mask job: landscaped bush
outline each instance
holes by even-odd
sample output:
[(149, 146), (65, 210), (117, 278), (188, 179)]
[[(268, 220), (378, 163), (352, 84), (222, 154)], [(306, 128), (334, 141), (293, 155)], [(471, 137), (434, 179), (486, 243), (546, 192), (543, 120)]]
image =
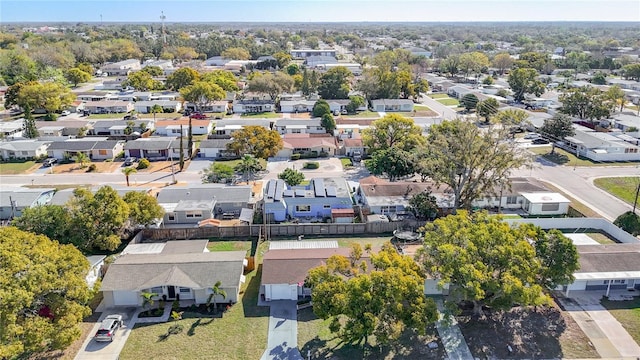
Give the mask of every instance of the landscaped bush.
[(149, 159), (143, 158), (139, 160), (137, 167), (138, 170), (140, 170), (148, 168), (150, 165)]
[(91, 164), (86, 171), (87, 172), (92, 172), (97, 170), (97, 168), (95, 164)]
[(307, 162), (304, 164), (304, 168), (307, 169), (318, 169), (319, 167), (319, 162)]
[(123, 151), (119, 152), (115, 157), (117, 159), (123, 159), (125, 155), (125, 152)]
[(292, 154), (291, 156), (291, 160), (299, 160), (301, 158), (301, 154), (297, 153), (296, 154)]

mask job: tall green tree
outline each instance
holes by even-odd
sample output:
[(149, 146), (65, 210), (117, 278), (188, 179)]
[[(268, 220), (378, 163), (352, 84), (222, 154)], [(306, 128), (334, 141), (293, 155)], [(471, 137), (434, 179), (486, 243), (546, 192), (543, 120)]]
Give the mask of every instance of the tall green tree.
[(278, 178), (284, 180), (286, 184), (290, 186), (294, 186), (298, 185), (304, 181), (305, 177), (304, 173), (301, 172), (290, 168), (286, 168), (279, 175), (278, 173)]
[(39, 135), (30, 105), (26, 104), (24, 108), (24, 137), (34, 139), (39, 137)]
[(445, 121), (440, 124), (431, 126), (424, 150), (420, 157), (421, 165), (428, 176), (436, 183), (449, 185), (454, 195), (454, 204), (455, 208), (471, 209), (473, 201), (483, 196), (495, 195), (496, 189), (509, 187), (510, 171), (530, 164), (530, 156), (514, 142), (506, 142), (508, 130), (500, 128), (481, 129), (472, 123), (457, 119), (452, 121)]
[(588, 119), (592, 121), (610, 117), (611, 113), (617, 104), (604, 92), (596, 88), (588, 87), (571, 89), (559, 96), (562, 103), (560, 111), (565, 114), (578, 117), (582, 119)]
[(130, 186), (130, 182), (129, 179), (131, 174), (137, 173), (137, 169), (133, 167), (125, 167), (122, 171), (125, 176), (127, 186), (129, 187)]
[(514, 60), (509, 53), (500, 53), (495, 56), (491, 62), (492, 66), (498, 69), (498, 71), (500, 75), (504, 74), (505, 70), (509, 69), (513, 66), (514, 62)]
[(216, 281), (216, 283), (209, 289), (210, 293), (208, 298), (207, 301), (207, 308), (213, 301), (214, 311), (217, 312), (216, 296), (217, 297), (219, 296), (226, 300), (227, 296), (226, 290), (222, 289), (222, 285), (221, 281)]
[(283, 149), (283, 142), (279, 133), (275, 130), (269, 130), (261, 126), (246, 126), (234, 133), (232, 141), (227, 144), (227, 149), (239, 155), (244, 154), (252, 155), (258, 158), (266, 159), (275, 156), (279, 150)]
[(474, 94), (472, 93), (468, 93), (470, 94), (466, 94), (460, 99), (460, 103), (464, 106), (467, 111), (471, 111), (471, 110), (476, 108), (479, 101), (478, 97)]
[(179, 147), (180, 145), (179, 154), (179, 171), (182, 172), (184, 168), (184, 164), (185, 160), (184, 158), (183, 129), (182, 125), (180, 125), (180, 132)]
[(422, 135), (422, 129), (414, 123), (413, 119), (406, 118), (398, 114), (387, 114), (386, 116), (373, 122), (369, 128), (363, 131), (363, 144), (372, 152), (389, 148), (394, 147), (410, 152), (425, 143), (425, 139)]
[(30, 82), (20, 85), (17, 94), (15, 94), (15, 98), (11, 99), (11, 103), (19, 106), (23, 109), (29, 108), (32, 112), (38, 109), (44, 109), (49, 115), (67, 108), (72, 104), (76, 97), (69, 89), (55, 82), (40, 83), (34, 82)]
[(139, 91), (144, 91), (157, 90), (162, 88), (162, 83), (159, 81), (153, 79), (152, 75), (148, 72), (140, 70), (142, 71), (136, 71), (129, 74), (126, 81), (123, 84), (123, 86), (129, 86)]
[(253, 175), (264, 169), (263, 168), (258, 159), (253, 156), (249, 154), (245, 154), (241, 159), (234, 169), (234, 170), (243, 174), (246, 180), (246, 181), (250, 181), (253, 177)]
[(557, 114), (549, 119), (545, 119), (543, 125), (540, 130), (541, 133), (546, 135), (552, 138), (552, 149), (551, 154), (553, 154), (555, 150), (555, 145), (556, 141), (563, 141), (566, 137), (575, 135), (575, 130), (571, 118), (565, 115), (561, 114)]
[(200, 74), (195, 70), (189, 67), (183, 67), (170, 74), (167, 78), (166, 83), (166, 87), (171, 90), (178, 91), (183, 88), (192, 85), (200, 79)]
[(545, 90), (545, 85), (538, 78), (538, 70), (531, 68), (516, 68), (509, 73), (508, 84), (513, 92), (514, 100), (519, 102), (524, 100), (526, 94), (535, 94), (535, 96), (540, 96)]
[(324, 113), (326, 114), (322, 115), (321, 122), (322, 127), (324, 128), (327, 133), (331, 134), (336, 127), (336, 123), (334, 119), (332, 114), (328, 113), (330, 114)]
[(437, 310), (433, 300), (424, 296), (424, 275), (418, 265), (411, 257), (400, 255), (391, 244), (387, 242), (378, 254), (370, 254), (373, 269), (369, 273), (366, 263), (358, 257), (358, 252), (353, 251), (349, 258), (337, 255), (330, 257), (325, 264), (310, 270), (304, 283), (312, 289), (313, 309), (315, 315), (323, 319), (331, 319), (330, 330), (347, 343), (367, 345), (370, 336), (375, 336), (376, 342), (384, 346), (393, 345), (407, 328), (424, 335), (426, 326), (437, 319)]
[(72, 68), (66, 71), (65, 74), (65, 78), (76, 87), (79, 83), (83, 83), (87, 82), (92, 79), (91, 78), (91, 74), (84, 71), (76, 67), (77, 68)]
[(325, 101), (327, 100), (320, 99), (318, 100), (317, 100), (313, 107), (312, 112), (313, 117), (318, 117), (322, 118), (325, 114), (331, 114), (331, 110), (329, 104)]
[(226, 95), (226, 93), (220, 86), (209, 82), (199, 81), (191, 85), (186, 86), (180, 89), (180, 93), (183, 99), (196, 105), (197, 108), (200, 112), (204, 106), (210, 102), (223, 99)]
[(526, 111), (519, 109), (508, 109), (500, 111), (495, 117), (493, 121), (499, 124), (506, 128), (520, 127), (521, 128), (528, 124), (528, 120), (529, 115)]
[(0, 74), (5, 83), (10, 86), (22, 82), (34, 81), (38, 79), (36, 63), (28, 56), (24, 53), (19, 51), (13, 50), (14, 51), (3, 52), (0, 58)]
[(388, 148), (375, 151), (369, 160), (365, 163), (368, 170), (375, 175), (384, 175), (388, 177), (390, 181), (394, 181), (400, 178), (415, 174), (416, 168), (415, 164), (410, 152), (406, 151), (399, 147), (390, 147)]
[(63, 244), (68, 242), (67, 238), (72, 229), (70, 228), (71, 218), (69, 211), (65, 207), (58, 205), (44, 205), (40, 206), (25, 208), (22, 212), (21, 216), (16, 218), (12, 221), (12, 225), (21, 230), (30, 232), (39, 235), (44, 235), (51, 239), (59, 242)]
[(306, 68), (304, 68), (302, 76), (302, 80), (300, 89), (303, 95), (306, 96), (310, 95), (311, 91), (311, 84), (309, 74)]
[(426, 190), (419, 193), (413, 195), (409, 200), (409, 206), (408, 210), (412, 213), (419, 219), (431, 219), (435, 218), (438, 212), (438, 208), (436, 198), (432, 195), (430, 191)]
[(485, 119), (485, 123), (490, 123), (492, 117), (498, 113), (499, 109), (499, 104), (497, 100), (493, 98), (488, 98), (488, 99), (481, 101), (477, 104), (477, 114)]
[(157, 219), (161, 219), (164, 214), (164, 209), (158, 203), (156, 198), (142, 191), (129, 191), (124, 195), (123, 200), (128, 206), (130, 211), (129, 216), (131, 226), (146, 226), (152, 224)]
[(450, 284), (449, 301), (471, 301), (474, 305), (474, 315), (483, 316), (483, 306), (487, 306), (495, 310), (507, 310), (516, 304), (523, 306), (541, 305), (551, 303), (551, 298), (542, 291), (556, 286), (570, 284), (573, 280), (573, 272), (579, 268), (577, 250), (571, 241), (558, 232), (554, 231), (547, 233), (529, 224), (513, 227), (506, 223), (499, 217), (491, 216), (485, 212), (471, 213), (462, 210), (456, 215), (451, 215), (427, 224), (425, 228), (425, 246), (419, 252), (418, 257), (426, 270), (433, 278), (439, 280), (439, 286)]
[(154, 124), (156, 120), (156, 114), (159, 113), (163, 113), (164, 110), (163, 110), (162, 106), (158, 104), (154, 104), (150, 109), (150, 111), (153, 115)]
[(10, 227), (0, 228), (0, 281), (2, 285), (0, 291), (0, 356), (5, 359), (19, 359), (52, 350), (63, 350), (82, 335), (78, 324), (92, 312), (87, 305), (91, 298), (91, 293), (85, 281), (85, 276), (89, 269), (89, 264), (85, 257), (72, 245), (62, 245), (42, 235), (37, 235)]
[(321, 76), (318, 88), (319, 95), (324, 99), (347, 99), (350, 91), (350, 80), (353, 75), (346, 67), (338, 66), (327, 71)]
[(274, 74), (268, 73), (257, 76), (250, 80), (248, 86), (248, 91), (269, 95), (272, 100), (275, 100), (278, 95), (283, 92), (290, 92), (293, 88), (293, 77), (281, 72), (277, 72)]

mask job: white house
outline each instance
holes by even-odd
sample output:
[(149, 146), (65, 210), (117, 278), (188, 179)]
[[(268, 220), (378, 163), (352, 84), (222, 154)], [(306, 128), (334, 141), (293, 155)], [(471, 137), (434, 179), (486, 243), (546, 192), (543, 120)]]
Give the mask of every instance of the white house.
[(567, 214), (570, 200), (558, 193), (546, 192), (539, 192), (535, 193), (522, 193), (520, 194), (524, 199), (521, 207), (531, 215), (554, 215)]
[(216, 252), (205, 252), (207, 241), (186, 241), (166, 242), (159, 253), (127, 253), (117, 258), (109, 267), (102, 282), (101, 290), (104, 296), (104, 302), (107, 307), (120, 306), (142, 306), (142, 292), (157, 293), (155, 300), (192, 300), (197, 304), (206, 304), (211, 293), (211, 288), (216, 282), (221, 281), (221, 289), (227, 293), (226, 299), (217, 294), (216, 303), (236, 303), (239, 299), (239, 291), (245, 279), (243, 274), (246, 263), (244, 251)]
[(129, 59), (105, 65), (101, 68), (102, 73), (106, 73), (110, 76), (126, 76), (132, 71), (140, 70), (142, 67), (140, 61), (137, 59)]
[(139, 113), (148, 114), (146, 113), (151, 113), (152, 108), (156, 105), (160, 106), (163, 112), (179, 112), (182, 108), (182, 104), (180, 101), (162, 100), (152, 100), (150, 101), (139, 101), (134, 104), (134, 110)]
[(3, 159), (32, 159), (47, 155), (47, 149), (51, 142), (47, 141), (23, 140), (18, 141), (0, 142), (0, 157)]
[(575, 151), (577, 155), (589, 158), (594, 161), (640, 161), (640, 147), (631, 143), (620, 137), (602, 132), (597, 132), (585, 127), (574, 125), (575, 133), (573, 136), (565, 138), (566, 146), (570, 151)]
[(274, 130), (277, 130), (281, 135), (290, 134), (322, 134), (326, 133), (325, 127), (322, 127), (320, 119), (317, 118), (313, 119), (286, 119), (277, 119), (274, 125)]
[(18, 120), (0, 122), (0, 133), (4, 139), (13, 138), (17, 138), (22, 137), (24, 126), (24, 119), (16, 119)]
[(414, 110), (414, 104), (412, 100), (404, 99), (378, 99), (376, 100), (372, 100), (371, 103), (373, 111), (384, 112), (409, 112)]
[(294, 113), (311, 112), (316, 102), (317, 101), (309, 100), (300, 99), (296, 100), (280, 100), (280, 111), (283, 113)]
[(227, 144), (231, 142), (231, 139), (207, 139), (200, 142), (198, 157), (203, 158), (215, 159), (224, 158), (236, 157), (236, 154), (227, 150)]
[(241, 129), (246, 126), (259, 126), (263, 127), (268, 130), (272, 129), (271, 128), (271, 121), (268, 119), (260, 119), (251, 118), (247, 119), (223, 119), (215, 121), (215, 127), (214, 131), (216, 135), (222, 138), (230, 138), (234, 132)]
[(242, 114), (243, 113), (255, 113), (270, 112), (275, 111), (275, 102), (271, 100), (236, 100), (233, 104), (233, 112)]

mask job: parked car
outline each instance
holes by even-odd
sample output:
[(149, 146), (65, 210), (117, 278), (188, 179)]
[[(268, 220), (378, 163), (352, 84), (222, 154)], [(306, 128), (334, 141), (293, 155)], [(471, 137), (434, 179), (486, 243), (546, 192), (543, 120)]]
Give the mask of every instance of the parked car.
[(535, 139), (540, 138), (540, 135), (536, 133), (529, 133), (524, 136), (524, 139), (532, 140)]
[(123, 322), (121, 315), (108, 315), (102, 322), (99, 328), (94, 337), (95, 341), (113, 341), (116, 331), (122, 326)]
[(138, 120), (138, 119), (137, 115), (133, 114), (134, 115), (128, 115), (124, 116), (123, 120), (125, 121), (132, 120)]
[(137, 158), (135, 157), (127, 157), (124, 162), (124, 165), (127, 166), (133, 165), (137, 160)]
[(48, 158), (43, 161), (43, 167), (49, 167), (56, 163), (57, 161), (57, 159), (55, 158)]
[(61, 112), (61, 116), (66, 116), (71, 114), (71, 112), (69, 110), (65, 110)]
[(197, 120), (203, 119), (207, 119), (207, 116), (205, 114), (199, 113), (194, 113), (189, 116), (193, 119), (199, 119)]
[(362, 159), (362, 155), (360, 151), (354, 151), (352, 154), (352, 161), (355, 162), (360, 162)]
[(535, 138), (537, 139), (532, 140), (532, 144), (539, 145), (545, 144), (549, 144), (550, 142), (544, 139), (540, 138)]

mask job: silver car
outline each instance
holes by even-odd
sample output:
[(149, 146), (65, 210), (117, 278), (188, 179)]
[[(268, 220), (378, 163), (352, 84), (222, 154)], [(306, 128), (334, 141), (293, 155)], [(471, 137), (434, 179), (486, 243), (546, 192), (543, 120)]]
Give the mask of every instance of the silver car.
[(116, 331), (122, 326), (123, 322), (121, 315), (108, 315), (102, 322), (99, 328), (94, 337), (95, 341), (113, 341)]

